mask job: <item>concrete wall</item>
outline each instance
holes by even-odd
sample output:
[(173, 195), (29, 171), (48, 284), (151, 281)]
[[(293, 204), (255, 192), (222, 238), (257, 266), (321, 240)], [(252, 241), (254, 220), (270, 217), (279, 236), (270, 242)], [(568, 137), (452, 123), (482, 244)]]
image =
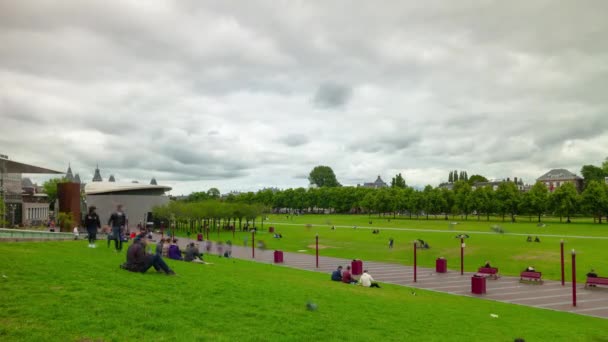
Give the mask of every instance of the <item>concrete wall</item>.
[(163, 205), (169, 203), (169, 197), (162, 195), (144, 195), (140, 194), (136, 195), (128, 194), (100, 194), (96, 195), (87, 195), (87, 206), (95, 206), (101, 222), (102, 226), (106, 226), (112, 212), (115, 211), (117, 205), (121, 203), (129, 221), (129, 228), (132, 232), (140, 221), (145, 223), (146, 214), (151, 211), (154, 206)]

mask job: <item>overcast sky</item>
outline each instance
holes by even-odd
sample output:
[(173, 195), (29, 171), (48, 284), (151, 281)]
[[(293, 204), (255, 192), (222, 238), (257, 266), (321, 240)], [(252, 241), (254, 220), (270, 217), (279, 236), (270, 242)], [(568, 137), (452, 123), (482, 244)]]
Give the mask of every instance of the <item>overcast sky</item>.
[(578, 174), (583, 164), (599, 164), (608, 154), (608, 1), (602, 1), (278, 1), (18, 1), (0, 0), (0, 152), (12, 159), (64, 171), (69, 162), (85, 181), (90, 181), (97, 162), (105, 179), (113, 173), (118, 181), (149, 181), (151, 177), (174, 188), (175, 195), (217, 187), (222, 191), (308, 186), (307, 175), (315, 165), (330, 165), (343, 185), (354, 185), (381, 176), (387, 181), (401, 171), (409, 185), (420, 186), (446, 181), (450, 169), (465, 170), (491, 178), (522, 177), (528, 184), (551, 168), (566, 168)]

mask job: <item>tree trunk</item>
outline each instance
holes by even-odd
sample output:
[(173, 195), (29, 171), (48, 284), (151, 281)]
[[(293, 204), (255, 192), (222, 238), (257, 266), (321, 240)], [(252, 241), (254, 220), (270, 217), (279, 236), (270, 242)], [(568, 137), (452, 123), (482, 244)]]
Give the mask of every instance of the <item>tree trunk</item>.
[(541, 220), (541, 213), (538, 213), (538, 221), (540, 224)]
[(505, 215), (503, 212), (502, 216), (502, 220), (504, 223), (505, 219)]

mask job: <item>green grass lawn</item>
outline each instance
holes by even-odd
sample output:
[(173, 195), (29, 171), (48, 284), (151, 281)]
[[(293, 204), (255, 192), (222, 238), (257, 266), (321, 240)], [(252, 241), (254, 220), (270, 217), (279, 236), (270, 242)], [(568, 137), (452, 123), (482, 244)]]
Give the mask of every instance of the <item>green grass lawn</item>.
[[(431, 249), (418, 251), (418, 264), (432, 268), (437, 257), (448, 258), (448, 268), (460, 269), (460, 240), (455, 238), (459, 231), (466, 231), (470, 238), (466, 240), (465, 257), (465, 270), (474, 271), (488, 260), (504, 274), (517, 275), (528, 266), (533, 265), (548, 279), (560, 279), (560, 239), (565, 240), (566, 279), (571, 279), (571, 250), (575, 249), (577, 253), (577, 278), (584, 281), (586, 272), (593, 268), (602, 275), (608, 275), (608, 239), (600, 239), (608, 236), (608, 225), (599, 225), (588, 223), (561, 224), (557, 222), (548, 223), (545, 227), (537, 227), (536, 223), (523, 222), (511, 223), (488, 222), (474, 220), (460, 221), (455, 225), (451, 225), (452, 220), (418, 220), (369, 217), (365, 215), (314, 215), (292, 216), (288, 220), (285, 215), (271, 215), (256, 238), (264, 241), (268, 248), (314, 254), (315, 234), (319, 234), (321, 248), (320, 255), (397, 263), (413, 265), (413, 241), (419, 238), (429, 242)], [(551, 237), (540, 236), (541, 243), (526, 243), (526, 235), (556, 235)], [(283, 234), (283, 239), (275, 239), (266, 231), (270, 225)], [(241, 244), (245, 237), (251, 240), (249, 233), (236, 232), (235, 244)], [(491, 226), (499, 224), (506, 234), (492, 233)], [(231, 232), (221, 233), (220, 240), (233, 240)], [(392, 250), (388, 248), (388, 238), (395, 239), (395, 246)], [(376, 235), (371, 233), (371, 228), (379, 228), (381, 232)], [(217, 240), (217, 234), (212, 232), (209, 238)], [(589, 236), (597, 238), (581, 238), (575, 236)], [(330, 230), (331, 225), (337, 226), (336, 230)], [(398, 230), (402, 228), (418, 230)], [(312, 227), (305, 226), (312, 223)]]
[[(138, 274), (120, 270), (118, 266), (124, 259), (124, 255), (105, 248), (89, 249), (84, 241), (39, 243), (0, 243), (0, 256), (3, 261), (0, 267), (0, 340), (5, 341), (158, 341), (167, 340), (190, 341), (329, 341), (336, 340), (403, 341), (410, 340), (433, 341), (469, 341), (481, 339), (492, 341), (511, 341), (518, 336), (530, 341), (608, 341), (608, 325), (607, 320), (465, 297), (416, 290), (415, 297), (407, 287), (384, 285), (382, 289), (370, 289), (328, 281), (328, 275), (239, 260), (209, 258), (213, 265), (169, 262), (178, 274), (175, 278), (156, 273)], [(318, 305), (318, 311), (307, 311), (305, 306), (309, 299)]]

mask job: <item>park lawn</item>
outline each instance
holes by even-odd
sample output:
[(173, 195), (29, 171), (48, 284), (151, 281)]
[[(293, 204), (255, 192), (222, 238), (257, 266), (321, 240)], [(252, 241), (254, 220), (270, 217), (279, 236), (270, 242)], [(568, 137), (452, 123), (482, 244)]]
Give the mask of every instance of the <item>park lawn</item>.
[[(428, 250), (418, 250), (418, 264), (427, 267), (433, 267), (437, 257), (444, 257), (448, 259), (448, 269), (460, 269), (460, 240), (455, 238), (459, 231), (466, 231), (470, 238), (465, 241), (465, 271), (474, 271), (488, 260), (505, 275), (517, 275), (528, 266), (533, 266), (543, 273), (544, 278), (557, 280), (561, 279), (560, 259), (560, 243), (562, 232), (568, 229), (576, 229), (576, 234), (564, 234), (565, 250), (565, 267), (566, 279), (571, 279), (571, 250), (575, 249), (577, 256), (577, 278), (580, 282), (585, 279), (585, 274), (593, 267), (600, 275), (608, 273), (608, 239), (574, 237), (573, 235), (603, 237), (608, 237), (608, 226), (588, 224), (580, 224), (573, 226), (555, 223), (545, 228), (537, 228), (536, 224), (524, 223), (509, 223), (503, 226), (507, 234), (492, 233), (487, 223), (472, 225), (460, 222), (454, 230), (448, 230), (448, 224), (443, 221), (387, 220), (372, 219), (372, 226), (367, 215), (310, 215), (296, 216), (287, 220), (285, 216), (270, 216), (255, 238), (263, 241), (267, 248), (295, 252), (314, 254), (315, 235), (319, 233), (320, 255), (344, 258), (391, 262), (409, 265), (413, 265), (413, 240), (422, 238), (432, 247)], [(218, 236), (215, 232), (209, 233), (212, 240), (234, 240), (234, 243), (242, 244), (244, 239), (252, 240), (250, 234), (237, 231), (234, 239), (231, 232), (223, 232)], [(558, 236), (552, 237), (540, 236), (541, 243), (526, 242), (526, 235), (509, 235), (509, 233), (530, 234), (533, 238), (537, 234), (553, 234)], [(283, 239), (274, 239), (267, 231), (269, 226), (274, 226), (276, 231), (283, 235)], [(388, 248), (389, 237), (396, 241), (393, 249)], [(372, 234), (371, 229), (382, 227), (379, 234)], [(336, 230), (331, 230), (328, 222), (336, 226)], [(416, 231), (397, 229), (399, 228), (416, 229)], [(306, 227), (309, 222), (313, 227)]]
[[(111, 341), (146, 340), (221, 341), (325, 341), (351, 339), (389, 341), (419, 340), (430, 341), (469, 341), (479, 339), (508, 342), (520, 336), (529, 341), (596, 341), (608, 339), (608, 323), (604, 319), (418, 290), (413, 294), (410, 288), (384, 284), (382, 289), (372, 289), (332, 282), (323, 274), (240, 260), (207, 257), (213, 265), (203, 265), (169, 261), (179, 276), (172, 277), (152, 272), (145, 274), (130, 273), (117, 268), (125, 256), (106, 248), (88, 249), (83, 241), (39, 243), (0, 243), (0, 255), (4, 261), (0, 267), (0, 338), (4, 341)], [(305, 310), (307, 301), (313, 301), (319, 308), (315, 311)]]

